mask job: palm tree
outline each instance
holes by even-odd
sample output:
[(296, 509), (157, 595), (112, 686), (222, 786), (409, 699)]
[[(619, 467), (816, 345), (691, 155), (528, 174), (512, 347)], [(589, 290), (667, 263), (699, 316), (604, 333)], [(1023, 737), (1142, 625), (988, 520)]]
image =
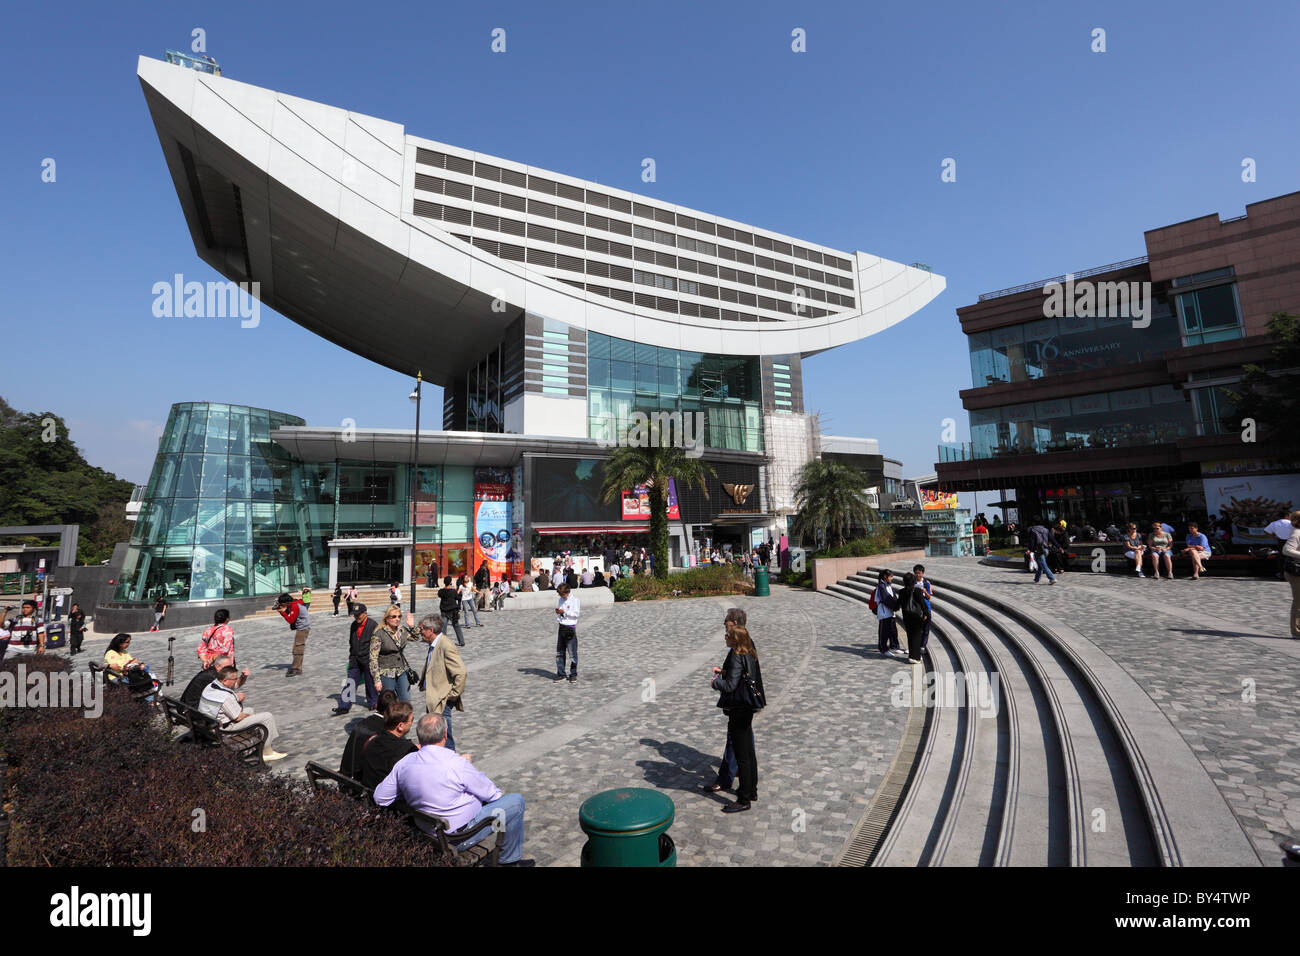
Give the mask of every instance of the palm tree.
[(852, 526), (865, 527), (869, 533), (874, 532), (878, 519), (875, 509), (869, 504), (866, 492), (869, 480), (861, 471), (840, 462), (819, 459), (807, 462), (800, 471), (794, 491), (798, 512), (792, 528), (796, 533), (817, 539), (823, 533), (837, 545), (844, 543)]
[(668, 491), (670, 479), (676, 479), (678, 489), (697, 485), (707, 498), (706, 476), (716, 474), (713, 468), (699, 458), (689, 457), (683, 448), (674, 446), (660, 447), (656, 428), (651, 430), (649, 447), (621, 446), (615, 449), (605, 463), (605, 477), (602, 489), (602, 501), (607, 504), (619, 499), (623, 492), (646, 485), (650, 506), (649, 532), (653, 557), (653, 572), (657, 578), (668, 577), (670, 563), (668, 509)]

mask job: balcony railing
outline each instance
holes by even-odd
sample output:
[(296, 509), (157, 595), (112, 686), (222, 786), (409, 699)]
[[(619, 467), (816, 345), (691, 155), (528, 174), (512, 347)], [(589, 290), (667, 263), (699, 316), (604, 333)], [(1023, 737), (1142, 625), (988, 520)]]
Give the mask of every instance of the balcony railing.
[(1147, 255), (1131, 259), (1096, 267), (1081, 271), (1025, 284), (980, 295), (978, 301), (982, 302), (1000, 297), (1043, 288), (1050, 283), (1064, 283), (1067, 277), (1075, 280), (1148, 263)]

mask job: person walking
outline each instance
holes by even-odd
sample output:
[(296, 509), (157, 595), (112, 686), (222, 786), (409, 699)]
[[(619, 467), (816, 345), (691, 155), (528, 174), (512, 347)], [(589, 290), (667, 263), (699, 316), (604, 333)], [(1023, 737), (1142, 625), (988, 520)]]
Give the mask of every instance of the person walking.
[(880, 573), (878, 585), (872, 597), (878, 622), (878, 650), (883, 655), (889, 656), (900, 649), (897, 631), (897, 622), (894, 616), (900, 605), (892, 586), (892, 571), (886, 569)]
[(908, 659), (911, 664), (921, 664), (921, 651), (925, 627), (930, 615), (929, 608), (926, 602), (924, 588), (918, 586), (916, 575), (912, 572), (904, 573), (902, 590), (899, 599), (899, 603), (908, 644)]
[(476, 592), (476, 602), (486, 609), (486, 604), (489, 590), (491, 583), (491, 573), (486, 561), (482, 561), (480, 567), (474, 577), (474, 585)]
[(149, 630), (154, 631), (160, 631), (168, 608), (168, 603), (163, 595), (159, 595), (153, 606), (154, 622), (154, 626)]
[(1283, 571), (1286, 580), (1289, 584), (1292, 594), (1290, 629), (1292, 639), (1300, 639), (1300, 510), (1296, 510), (1290, 516), (1290, 521), (1293, 527), (1292, 533), (1282, 547)]
[(1062, 519), (1057, 524), (1051, 533), (1050, 542), (1050, 551), (1049, 556), (1054, 565), (1053, 569), (1058, 575), (1066, 572), (1068, 568), (1069, 548), (1071, 543), (1066, 521)]
[(557, 593), (559, 598), (556, 609), (558, 624), (556, 651), (556, 682), (564, 680), (566, 656), (571, 657), (571, 664), (568, 678), (568, 682), (577, 682), (578, 646), (576, 631), (576, 625), (581, 611), (580, 600), (567, 582), (558, 586)]
[(81, 653), (85, 630), (85, 616), (78, 603), (74, 601), (68, 618), (70, 631), (70, 654)]
[(356, 606), (358, 602), (358, 593), (355, 586), (350, 584), (344, 595), (347, 607), (347, 613), (350, 618), (354, 616)]
[(400, 586), (396, 581), (390, 585), (389, 593), (390, 599), (390, 605), (396, 606), (400, 609), (402, 601), (402, 595)]
[(1042, 576), (1046, 574), (1049, 584), (1054, 585), (1056, 581), (1056, 576), (1048, 565), (1048, 556), (1052, 546), (1051, 534), (1041, 520), (1036, 520), (1029, 530), (1030, 545), (1032, 554), (1036, 563), (1034, 581), (1036, 585)]
[(378, 623), (369, 617), (366, 605), (357, 602), (354, 607), (352, 621), (349, 626), (348, 663), (344, 689), (340, 696), (340, 704), (333, 710), (333, 715), (342, 715), (349, 712), (357, 695), (358, 689), (364, 686), (367, 707), (373, 710), (377, 707), (379, 691), (370, 667), (370, 649)]
[(739, 779), (735, 802), (721, 808), (726, 814), (750, 810), (752, 802), (757, 799), (757, 759), (752, 723), (754, 714), (765, 705), (765, 695), (758, 658), (747, 629), (737, 625), (727, 630), (724, 639), (729, 649), (722, 667), (713, 667), (711, 687), (719, 692), (718, 706), (728, 718), (728, 734), (734, 747)]
[(1172, 565), (1172, 533), (1164, 530), (1164, 526), (1159, 520), (1152, 523), (1151, 531), (1147, 536), (1147, 544), (1153, 568), (1153, 575), (1154, 579), (1160, 579), (1160, 566), (1163, 561), (1169, 580), (1173, 580)]
[(441, 714), (447, 725), (447, 747), (454, 751), (455, 747), (452, 729), (452, 710), (463, 711), (463, 695), (466, 687), (467, 669), (455, 645), (450, 641), (442, 641), (444, 622), (439, 614), (425, 616), (419, 623), (420, 639), (429, 645), (419, 687), (425, 693), (426, 713)]
[(298, 676), (302, 674), (302, 668), (307, 640), (310, 632), (310, 619), (307, 607), (286, 592), (281, 594), (274, 608), (289, 625), (294, 636), (293, 655), (292, 663), (286, 673), (286, 677)]
[(458, 589), (466, 626), (469, 627), (469, 618), (471, 614), (474, 616), (475, 626), (481, 627), (483, 626), (477, 612), (477, 589), (467, 580), (463, 580)]
[(448, 575), (444, 579), (444, 586), (438, 592), (440, 612), (443, 618), (443, 633), (445, 634), (448, 623), (454, 628), (457, 646), (464, 647), (465, 642), (459, 619), (461, 605), (459, 589), (453, 586), (452, 576)]
[(404, 647), (408, 642), (419, 640), (419, 633), (414, 626), (414, 615), (408, 611), (405, 625), (402, 624), (402, 613), (399, 606), (393, 605), (386, 609), (381, 626), (376, 629), (371, 639), (369, 651), (369, 670), (382, 689), (395, 690), (400, 701), (409, 702), (409, 680), (407, 675), (411, 668), (404, 655)]
[(333, 616), (339, 616), (339, 607), (342, 597), (342, 590), (341, 585), (337, 585), (332, 594)]

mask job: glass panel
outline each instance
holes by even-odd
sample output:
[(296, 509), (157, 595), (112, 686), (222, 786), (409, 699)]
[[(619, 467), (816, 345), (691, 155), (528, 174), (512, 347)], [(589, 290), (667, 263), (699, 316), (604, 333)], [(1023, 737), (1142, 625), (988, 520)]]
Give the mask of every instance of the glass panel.
[(610, 361), (619, 362), (635, 363), (636, 359), (636, 354), (635, 343), (629, 340), (617, 339), (611, 339)]
[(185, 444), (185, 452), (203, 452), (205, 445), (205, 434), (207, 415), (206, 407), (196, 407), (191, 413)]
[(656, 393), (658, 389), (658, 365), (637, 364), (636, 369), (636, 391)]
[(269, 416), (266, 411), (255, 409), (250, 409), (250, 441), (266, 443), (270, 441), (270, 429)]
[(659, 373), (658, 377), (659, 391), (666, 395), (674, 395), (679, 394), (680, 386), (677, 369), (675, 367), (659, 366)]
[(267, 501), (273, 499), (273, 482), (270, 464), (259, 457), (251, 457), (250, 464), (251, 497), (256, 500)]
[(631, 362), (613, 361), (611, 367), (610, 385), (615, 390), (621, 389), (630, 391), (635, 388), (635, 367)]
[(200, 498), (224, 499), (226, 494), (227, 479), (226, 454), (208, 453), (204, 459)]
[(227, 451), (229, 442), (229, 407), (224, 405), (209, 405), (205, 444), (206, 452), (224, 455)]
[(229, 453), (233, 455), (248, 455), (250, 446), (249, 435), (250, 426), (249, 411), (246, 407), (234, 406), (230, 408), (229, 419)]
[(220, 545), (224, 543), (225, 537), (225, 500), (200, 500), (197, 512), (197, 539), (196, 543)]
[(177, 409), (174, 419), (170, 423), (170, 431), (166, 434), (163, 450), (169, 453), (181, 453), (184, 449), (185, 440), (190, 416), (190, 408)]
[(180, 476), (175, 489), (175, 497), (198, 498), (200, 490), (200, 482), (203, 460), (201, 455), (193, 454), (187, 454), (182, 457)]
[(247, 457), (231, 455), (227, 462), (227, 484), (226, 495), (230, 498), (246, 499), (251, 497), (251, 477), (250, 462)]
[(255, 546), (253, 550), (253, 576), (254, 594), (259, 595), (277, 595), (282, 592), (280, 570), (280, 553), (278, 548), (273, 546)]
[(250, 504), (246, 502), (232, 502), (226, 505), (225, 525), (226, 543), (230, 545), (246, 544), (250, 542), (252, 529), (250, 508)]
[(610, 386), (610, 362), (606, 359), (589, 358), (588, 365), (588, 387), (605, 388)]
[(224, 596), (224, 547), (196, 547), (194, 552), (188, 600), (204, 600), (219, 599)]
[(224, 596), (228, 598), (239, 597), (249, 597), (255, 594), (250, 577), (251, 571), (251, 549), (226, 547), (224, 558)]
[(588, 340), (588, 352), (589, 358), (598, 358), (607, 360), (610, 355), (610, 337), (597, 333), (589, 333)]
[(166, 542), (170, 545), (186, 545), (194, 543), (195, 521), (198, 504), (197, 499), (179, 498), (174, 500), (169, 518)]
[(157, 480), (147, 497), (154, 499), (171, 497), (175, 495), (179, 470), (180, 469), (181, 455), (170, 455), (160, 456), (159, 464), (154, 468)]

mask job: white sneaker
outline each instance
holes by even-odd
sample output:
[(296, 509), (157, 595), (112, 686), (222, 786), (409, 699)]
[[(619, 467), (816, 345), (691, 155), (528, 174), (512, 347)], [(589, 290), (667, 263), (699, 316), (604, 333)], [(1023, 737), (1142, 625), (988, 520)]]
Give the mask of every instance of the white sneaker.
[(266, 762), (272, 762), (287, 758), (288, 754), (272, 750), (263, 752), (263, 760)]

